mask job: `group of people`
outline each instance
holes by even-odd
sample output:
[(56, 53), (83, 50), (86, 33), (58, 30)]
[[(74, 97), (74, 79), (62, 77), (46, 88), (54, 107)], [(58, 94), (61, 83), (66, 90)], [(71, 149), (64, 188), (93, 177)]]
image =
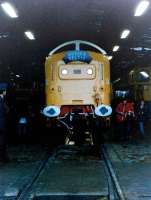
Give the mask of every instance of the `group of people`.
[[(20, 143), (28, 142), (29, 138), (32, 140), (37, 141), (35, 136), (33, 140), (34, 134), (34, 130), (37, 134), (37, 130), (40, 126), (38, 122), (39, 122), (37, 118), (39, 117), (35, 117), (35, 113), (30, 105), (28, 106), (24, 103), (21, 109), (15, 109), (18, 108), (16, 104), (11, 104), (9, 101), (13, 100), (10, 98), (8, 101), (9, 94), (6, 95), (6, 88), (0, 88), (0, 163), (4, 163), (9, 161), (8, 153), (7, 152), (7, 148), (9, 141), (14, 142), (22, 142)], [(19, 111), (21, 112), (15, 112), (17, 111), (15, 110)], [(12, 109), (13, 106), (13, 111)], [(35, 128), (38, 127), (37, 129)]]
[(145, 134), (144, 127), (144, 123), (147, 117), (147, 109), (145, 103), (143, 99), (141, 100), (137, 103), (136, 104), (132, 101), (125, 99), (122, 100), (122, 101), (118, 103), (115, 109), (116, 121), (115, 125), (116, 123), (115, 133), (118, 139), (125, 141), (130, 139), (131, 138), (134, 131), (138, 130), (140, 138), (144, 138)]

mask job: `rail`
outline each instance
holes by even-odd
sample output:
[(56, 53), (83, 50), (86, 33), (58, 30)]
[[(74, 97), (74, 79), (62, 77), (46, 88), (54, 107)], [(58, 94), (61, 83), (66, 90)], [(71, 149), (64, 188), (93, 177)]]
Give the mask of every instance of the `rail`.
[(103, 146), (102, 144), (101, 149), (102, 152), (105, 165), (105, 170), (107, 174), (108, 179), (109, 195), (109, 200), (126, 200), (126, 198), (123, 191), (121, 187), (117, 176), (111, 162), (106, 148), (104, 144)]
[(52, 50), (49, 54), (49, 56), (51, 56), (60, 49), (66, 46), (68, 46), (74, 44), (75, 46), (75, 50), (80, 50), (80, 44), (84, 44), (85, 45), (90, 46), (96, 49), (101, 53), (105, 55), (107, 54), (106, 51), (97, 45), (93, 43), (87, 41), (79, 40), (74, 40), (72, 41), (66, 42), (58, 46)]
[(29, 181), (28, 179), (28, 182), (24, 184), (24, 186), (20, 191), (16, 198), (16, 200), (25, 200), (32, 199), (34, 198), (30, 197), (30, 192), (32, 188), (32, 187), (42, 172), (44, 171), (45, 167), (50, 159), (54, 159), (57, 154), (58, 149), (62, 148), (62, 146), (60, 146), (54, 150), (51, 154), (51, 156), (48, 152), (45, 157), (41, 162), (41, 163), (33, 175)]

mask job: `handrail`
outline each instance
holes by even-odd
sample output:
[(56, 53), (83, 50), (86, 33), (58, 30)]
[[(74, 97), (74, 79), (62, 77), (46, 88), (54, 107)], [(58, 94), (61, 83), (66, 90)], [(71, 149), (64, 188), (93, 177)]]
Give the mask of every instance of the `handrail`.
[(80, 44), (84, 44), (92, 47), (96, 49), (100, 52), (105, 55), (107, 54), (106, 51), (97, 45), (93, 43), (87, 41), (79, 40), (72, 40), (74, 41), (69, 41), (62, 44), (58, 46), (51, 51), (50, 50), (49, 56), (53, 55), (55, 52), (64, 47), (70, 45), (75, 44), (75, 50), (80, 50)]

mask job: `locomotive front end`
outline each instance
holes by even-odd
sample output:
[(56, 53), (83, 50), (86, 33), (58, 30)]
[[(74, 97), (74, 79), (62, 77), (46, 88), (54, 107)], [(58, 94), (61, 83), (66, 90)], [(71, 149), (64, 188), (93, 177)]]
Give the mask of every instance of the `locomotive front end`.
[(106, 116), (111, 114), (111, 108), (109, 108), (110, 102), (110, 69), (109, 62), (106, 56), (103, 54), (90, 51), (85, 51), (81, 50), (76, 46), (75, 50), (54, 54), (54, 53), (49, 55), (46, 60), (45, 70), (46, 82), (46, 105), (50, 107), (46, 109), (44, 113), (48, 116), (53, 117), (58, 115), (62, 117), (68, 113), (76, 109), (80, 109), (84, 113), (94, 112), (97, 116)]
[[(112, 110), (110, 104), (110, 65), (108, 59), (105, 54), (104, 50), (97, 46), (89, 42), (81, 41), (74, 41), (68, 42), (59, 46), (52, 51), (50, 53), (46, 60), (45, 67), (45, 80), (46, 106), (43, 111), (44, 115), (49, 118), (55, 118), (73, 132), (78, 136), (82, 138), (81, 133), (87, 131), (92, 132), (92, 128), (94, 131), (95, 129), (96, 118), (101, 117), (105, 118), (112, 114)], [(64, 51), (60, 53), (56, 53), (59, 49), (69, 45), (75, 44), (75, 50)], [(86, 50), (81, 50), (80, 47), (81, 43), (89, 46), (93, 48), (97, 49), (98, 52)]]

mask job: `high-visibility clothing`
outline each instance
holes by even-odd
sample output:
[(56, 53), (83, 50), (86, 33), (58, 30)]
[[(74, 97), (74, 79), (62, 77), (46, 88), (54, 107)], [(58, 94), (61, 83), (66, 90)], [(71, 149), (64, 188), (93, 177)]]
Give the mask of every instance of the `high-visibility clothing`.
[(134, 115), (134, 103), (132, 102), (125, 102), (127, 103), (122, 102), (118, 104), (115, 111), (116, 111), (116, 118), (117, 122), (120, 122), (118, 123), (125, 121), (127, 117), (128, 114), (131, 113)]

